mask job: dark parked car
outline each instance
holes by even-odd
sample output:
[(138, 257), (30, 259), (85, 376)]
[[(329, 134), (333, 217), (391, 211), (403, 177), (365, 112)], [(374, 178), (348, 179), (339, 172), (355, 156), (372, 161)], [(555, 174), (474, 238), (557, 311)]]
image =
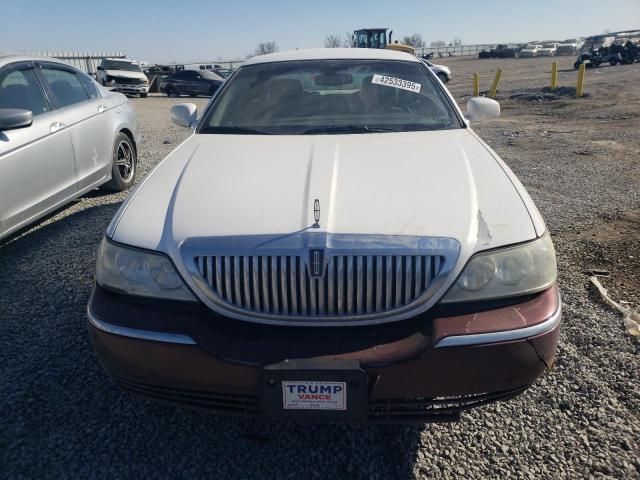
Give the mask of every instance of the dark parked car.
[(224, 79), (215, 73), (208, 71), (184, 70), (175, 73), (166, 78), (162, 81), (161, 90), (169, 96), (176, 95), (184, 95), (197, 96), (199, 95), (212, 96), (224, 81)]

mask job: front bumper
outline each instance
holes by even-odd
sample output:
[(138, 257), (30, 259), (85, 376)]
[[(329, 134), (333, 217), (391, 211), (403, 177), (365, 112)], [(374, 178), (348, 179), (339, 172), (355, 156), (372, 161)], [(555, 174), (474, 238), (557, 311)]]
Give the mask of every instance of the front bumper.
[(130, 84), (108, 83), (107, 87), (113, 90), (121, 93), (138, 94), (145, 94), (149, 92), (149, 86), (141, 84), (138, 85), (134, 84)]
[(556, 286), (522, 303), (473, 313), (447, 312), (422, 316), (408, 321), (378, 326), (324, 329), (279, 327), (252, 325), (219, 317), (199, 305), (188, 309), (150, 305), (96, 287), (89, 304), (89, 332), (99, 359), (107, 371), (121, 387), (142, 396), (226, 414), (265, 416), (261, 396), (264, 368), (287, 359), (310, 359), (324, 362), (357, 361), (367, 378), (367, 411), (363, 421), (396, 423), (457, 420), (462, 411), (497, 400), (511, 398), (530, 386), (554, 361), (562, 310)]

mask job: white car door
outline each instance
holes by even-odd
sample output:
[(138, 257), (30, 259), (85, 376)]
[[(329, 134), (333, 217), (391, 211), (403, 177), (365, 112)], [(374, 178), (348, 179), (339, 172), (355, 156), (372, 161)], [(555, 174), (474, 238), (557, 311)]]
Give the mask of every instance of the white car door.
[(33, 123), (27, 127), (0, 131), (0, 221), (2, 229), (0, 234), (4, 235), (19, 228), (56, 207), (75, 194), (77, 190), (74, 158), (70, 135), (63, 123), (60, 112), (52, 108), (38, 79), (31, 62), (23, 62), (6, 66), (0, 70), (0, 109), (19, 109), (30, 110), (33, 115)]
[(50, 64), (42, 63), (40, 67), (40, 71), (70, 133), (75, 155), (78, 190), (82, 191), (93, 186), (103, 183), (110, 173), (112, 164), (113, 134), (109, 121), (108, 112), (111, 103), (102, 98), (97, 89), (88, 77), (84, 78), (84, 74), (57, 64)]

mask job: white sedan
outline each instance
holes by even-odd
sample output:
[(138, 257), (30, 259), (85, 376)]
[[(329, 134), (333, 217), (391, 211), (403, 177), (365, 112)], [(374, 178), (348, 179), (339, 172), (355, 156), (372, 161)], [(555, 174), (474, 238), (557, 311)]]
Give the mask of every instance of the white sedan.
[(425, 59), (419, 59), (428, 66), (433, 73), (444, 83), (451, 81), (451, 71), (449, 67), (442, 65), (434, 64), (429, 61)]
[(50, 58), (14, 56), (0, 56), (0, 239), (8, 236), (85, 193), (100, 186), (117, 191), (126, 189), (133, 185), (136, 175), (138, 128), (135, 113), (124, 95), (105, 90), (87, 75), (60, 61)]
[(194, 104), (179, 104), (172, 108), (173, 121), (193, 131), (145, 180), (115, 215), (98, 252), (96, 282), (88, 307), (89, 332), (102, 364), (120, 386), (139, 395), (221, 413), (331, 422), (414, 422), (456, 420), (463, 410), (520, 394), (553, 363), (561, 318), (553, 245), (544, 223), (530, 197), (507, 166), (469, 127), (469, 122), (497, 117), (499, 104), (487, 98), (471, 98), (465, 116), (437, 77), (417, 57), (387, 49), (311, 49), (266, 55), (247, 60), (223, 85), (199, 117)]

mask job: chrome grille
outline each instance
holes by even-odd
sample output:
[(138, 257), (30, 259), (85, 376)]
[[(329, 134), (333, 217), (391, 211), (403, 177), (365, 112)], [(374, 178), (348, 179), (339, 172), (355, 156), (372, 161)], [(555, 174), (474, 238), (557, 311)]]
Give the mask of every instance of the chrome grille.
[(330, 317), (337, 318), (376, 314), (400, 309), (414, 302), (424, 294), (438, 276), (444, 263), (444, 257), (437, 255), (334, 255), (327, 258), (324, 273), (321, 277), (312, 277), (302, 256), (288, 255), (231, 256), (196, 256), (195, 261), (198, 272), (219, 301), (248, 312), (269, 315), (304, 317)]

